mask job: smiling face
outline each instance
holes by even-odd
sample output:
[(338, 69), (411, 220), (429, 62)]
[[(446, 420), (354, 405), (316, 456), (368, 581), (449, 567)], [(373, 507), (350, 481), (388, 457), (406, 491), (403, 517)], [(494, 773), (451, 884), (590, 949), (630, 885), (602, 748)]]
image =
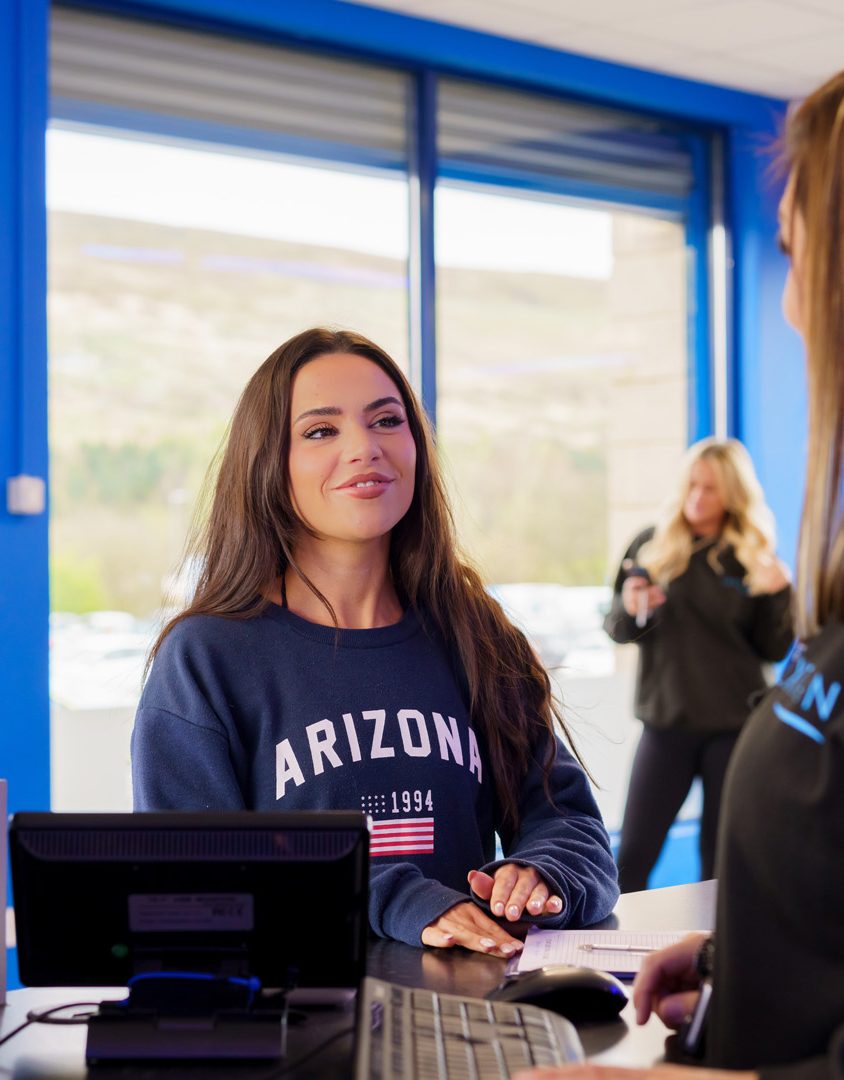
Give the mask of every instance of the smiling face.
[(718, 474), (710, 461), (702, 457), (692, 466), (687, 494), (683, 506), (683, 515), (693, 533), (702, 536), (716, 535), (721, 530), (724, 520), (726, 509)]
[(398, 387), (375, 362), (352, 353), (321, 355), (306, 363), (295, 375), (292, 386), (290, 447), (288, 465), (291, 497), (299, 517), (322, 540), (334, 540), (358, 544), (384, 539), (409, 508), (414, 495), (416, 448)]

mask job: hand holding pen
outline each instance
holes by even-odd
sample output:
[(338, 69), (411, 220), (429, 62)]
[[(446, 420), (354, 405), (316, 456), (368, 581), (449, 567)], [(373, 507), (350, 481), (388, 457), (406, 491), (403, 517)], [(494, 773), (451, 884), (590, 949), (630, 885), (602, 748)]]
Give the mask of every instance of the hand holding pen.
[(700, 991), (701, 979), (696, 962), (701, 945), (708, 935), (704, 933), (688, 935), (680, 941), (645, 958), (634, 983), (633, 997), (638, 1024), (645, 1024), (652, 1011), (656, 1013), (668, 1027), (679, 1028), (689, 1014), (693, 1012)]

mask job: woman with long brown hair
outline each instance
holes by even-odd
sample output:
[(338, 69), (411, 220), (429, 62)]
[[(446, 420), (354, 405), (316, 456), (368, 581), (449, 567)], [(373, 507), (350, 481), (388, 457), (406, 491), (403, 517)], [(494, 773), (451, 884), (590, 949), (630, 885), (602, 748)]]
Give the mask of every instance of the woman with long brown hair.
[[(526, 918), (551, 926), (587, 924), (608, 915), (618, 894), (608, 839), (582, 768), (555, 734), (562, 722), (545, 671), (522, 633), (510, 623), (458, 549), (426, 419), (404, 375), (384, 351), (354, 332), (306, 330), (277, 349), (251, 378), (234, 413), (208, 516), (189, 553), (190, 564), (201, 568), (194, 597), (157, 638), (133, 733), (133, 793), (137, 809), (361, 809), (371, 818), (371, 926), (377, 933), (418, 945), (467, 948), (507, 956), (522, 947), (514, 933)], [(505, 859), (495, 861), (495, 833), (501, 837)]]
[[(817, 89), (788, 119), (785, 147), (790, 175), (780, 207), (780, 242), (791, 263), (782, 299), (785, 318), (801, 334), (806, 347), (809, 411), (807, 478), (800, 539), (796, 595), (799, 644), (774, 688), (750, 719), (740, 739), (727, 779), (718, 861), (718, 907), (714, 939), (693, 936), (645, 960), (633, 992), (640, 1024), (654, 1011), (671, 1027), (678, 1027), (701, 1000), (701, 979), (711, 978), (712, 997), (706, 1036), (706, 1078), (718, 1080), (713, 1070), (741, 1070), (745, 1079), (815, 1080), (844, 1077), (844, 875), (840, 866), (844, 842), (844, 529), (842, 474), (844, 467), (844, 71)], [(667, 1080), (698, 1080), (701, 1071), (675, 1064), (635, 1072)], [(522, 1077), (578, 1079), (576, 1070), (536, 1070)], [(591, 1066), (588, 1080), (599, 1080), (603, 1070)]]

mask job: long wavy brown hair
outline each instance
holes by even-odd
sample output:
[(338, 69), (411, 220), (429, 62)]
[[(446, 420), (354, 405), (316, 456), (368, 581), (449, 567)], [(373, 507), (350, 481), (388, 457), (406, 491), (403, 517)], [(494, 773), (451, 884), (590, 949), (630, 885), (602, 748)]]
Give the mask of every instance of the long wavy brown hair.
[(844, 619), (844, 508), (842, 504), (842, 457), (844, 453), (844, 72), (840, 72), (814, 91), (788, 117), (784, 143), (786, 165), (790, 169), (794, 194), (792, 213), (801, 217), (805, 232), (805, 247), (799, 284), (806, 345), (809, 416), (806, 483), (798, 554), (797, 627), (800, 637), (809, 637), (830, 620)]
[(312, 359), (329, 354), (350, 354), (367, 358), (381, 368), (399, 389), (417, 451), (414, 495), (408, 511), (391, 533), (390, 569), (398, 594), (428, 625), (432, 624), (465, 672), (472, 722), (485, 738), (503, 825), (514, 832), (519, 827), (518, 792), (533, 760), (540, 760), (547, 776), (553, 757), (556, 725), (571, 740), (545, 670), (523, 633), (510, 622), (456, 542), (452, 515), (438, 465), (429, 423), (400, 367), (381, 349), (358, 333), (317, 328), (300, 333), (274, 351), (250, 379), (234, 412), (213, 489), (209, 512), (195, 526), (186, 548), (185, 565), (200, 567), (195, 593), (185, 609), (167, 623), (151, 650), (150, 664), (173, 626), (191, 615), (209, 614), (233, 618), (252, 618), (268, 607), (268, 591), (277, 576), (292, 568), (322, 601), (336, 626), (334, 611), (296, 563), (295, 537), (305, 526), (293, 507), (288, 472), (292, 385), (297, 372)]

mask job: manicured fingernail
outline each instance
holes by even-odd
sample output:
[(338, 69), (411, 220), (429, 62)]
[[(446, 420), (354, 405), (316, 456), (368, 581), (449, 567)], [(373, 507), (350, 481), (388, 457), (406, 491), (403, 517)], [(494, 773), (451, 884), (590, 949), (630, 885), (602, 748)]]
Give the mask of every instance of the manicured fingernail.
[(481, 946), (486, 949), (494, 948), (496, 943), (492, 939), (488, 938), (481, 938), (480, 941)]
[(503, 944), (500, 946), (500, 950), (503, 954), (508, 956), (513, 954), (515, 951), (515, 946), (511, 944)]
[(542, 905), (542, 901), (538, 899), (530, 900), (529, 906), (532, 910), (537, 911), (541, 910)]
[(562, 906), (562, 900), (558, 897), (552, 897), (548, 900), (547, 905), (548, 907), (554, 910), (561, 910)]
[(518, 917), (520, 913), (520, 908), (516, 905), (511, 905), (507, 910), (508, 915), (514, 918)]
[(494, 914), (500, 916), (504, 914), (504, 906), (503, 902), (496, 902), (493, 906), (493, 910)]

